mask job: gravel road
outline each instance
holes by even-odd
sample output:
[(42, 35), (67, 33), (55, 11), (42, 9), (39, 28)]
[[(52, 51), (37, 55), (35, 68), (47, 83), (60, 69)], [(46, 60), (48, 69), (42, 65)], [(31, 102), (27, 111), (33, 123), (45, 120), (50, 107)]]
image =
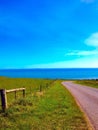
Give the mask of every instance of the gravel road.
[(98, 130), (98, 89), (85, 86), (76, 84), (72, 82), (68, 81), (66, 82), (62, 82), (63, 85), (66, 86), (66, 87), (72, 94), (77, 101), (79, 105), (80, 105), (82, 109), (88, 117), (91, 123), (94, 128), (94, 130)]

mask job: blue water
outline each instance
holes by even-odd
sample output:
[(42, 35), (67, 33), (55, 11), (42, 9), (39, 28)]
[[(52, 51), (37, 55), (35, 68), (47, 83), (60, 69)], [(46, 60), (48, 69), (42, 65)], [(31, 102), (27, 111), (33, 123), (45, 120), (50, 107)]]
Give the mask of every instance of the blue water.
[(12, 77), (25, 78), (49, 78), (54, 79), (52, 78), (56, 79), (54, 78), (65, 79), (98, 79), (98, 68), (93, 68), (95, 69), (90, 68), (86, 69), (87, 68), (83, 69), (85, 68), (78, 68), (76, 69), (14, 69), (0, 70), (0, 76)]

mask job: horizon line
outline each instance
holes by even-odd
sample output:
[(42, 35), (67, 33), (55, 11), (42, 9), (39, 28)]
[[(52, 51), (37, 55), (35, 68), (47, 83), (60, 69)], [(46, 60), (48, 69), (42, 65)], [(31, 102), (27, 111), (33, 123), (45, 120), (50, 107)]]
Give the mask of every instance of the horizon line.
[(98, 67), (82, 67), (84, 68), (80, 67), (71, 67), (59, 68), (60, 67), (56, 68), (52, 67), (54, 68), (0, 68), (0, 70), (17, 70), (24, 69), (22, 70), (29, 69), (27, 70), (34, 69), (98, 69)]

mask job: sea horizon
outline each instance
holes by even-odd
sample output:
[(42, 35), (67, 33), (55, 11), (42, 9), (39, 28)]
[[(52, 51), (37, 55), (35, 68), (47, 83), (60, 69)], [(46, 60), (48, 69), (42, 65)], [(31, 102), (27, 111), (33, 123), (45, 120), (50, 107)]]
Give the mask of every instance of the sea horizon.
[(27, 68), (15, 69), (11, 68), (9, 69), (0, 69), (0, 76), (10, 77), (15, 78), (42, 78), (57, 79), (98, 79), (98, 68)]

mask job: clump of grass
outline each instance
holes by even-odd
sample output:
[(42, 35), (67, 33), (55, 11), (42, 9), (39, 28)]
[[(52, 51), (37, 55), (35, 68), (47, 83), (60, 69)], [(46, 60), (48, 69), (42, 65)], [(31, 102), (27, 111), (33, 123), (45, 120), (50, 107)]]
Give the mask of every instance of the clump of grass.
[(84, 85), (89, 86), (94, 88), (98, 88), (98, 79), (94, 80), (78, 80), (74, 82), (82, 85)]
[[(45, 90), (44, 95), (39, 98), (36, 94), (34, 95), (29, 95), (25, 98), (23, 99), (19, 99), (11, 104), (9, 108), (7, 109), (5, 113), (1, 113), (0, 116), (0, 128), (1, 130), (5, 129), (18, 130), (58, 130), (88, 130), (88, 128), (85, 120), (83, 116), (83, 114), (79, 109), (70, 93), (62, 86), (60, 81), (54, 81), (56, 82), (51, 81), (54, 82), (46, 89)], [(49, 83), (51, 82), (50, 80)]]

